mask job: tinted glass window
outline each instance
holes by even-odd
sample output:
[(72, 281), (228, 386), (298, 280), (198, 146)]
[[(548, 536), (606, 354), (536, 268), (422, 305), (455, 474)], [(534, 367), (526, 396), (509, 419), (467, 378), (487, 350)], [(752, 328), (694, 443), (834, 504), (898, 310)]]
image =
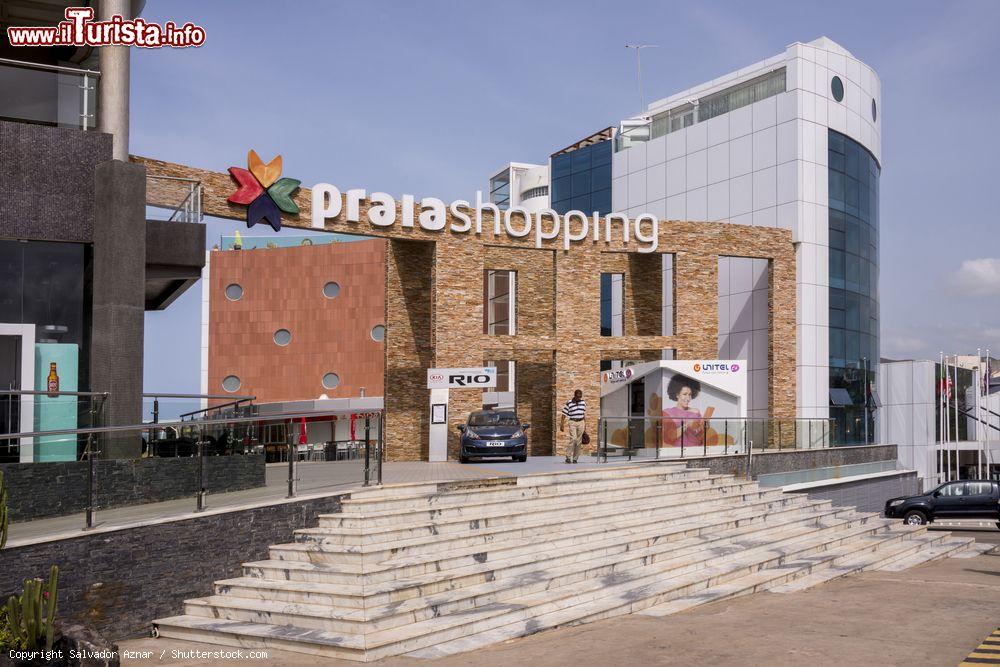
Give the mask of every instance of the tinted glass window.
[(835, 100), (838, 102), (842, 101), (844, 97), (844, 88), (842, 80), (837, 76), (833, 76), (831, 83), (831, 91)]
[(939, 493), (940, 496), (949, 497), (957, 497), (965, 495), (965, 491), (966, 483), (953, 483), (951, 484), (947, 484), (940, 488)]
[(518, 421), (515, 413), (511, 412), (481, 412), (471, 414), (469, 420), (469, 425), (474, 426), (505, 426), (518, 425)]
[(987, 482), (971, 482), (966, 484), (966, 495), (982, 495), (987, 496), (992, 494), (992, 485)]

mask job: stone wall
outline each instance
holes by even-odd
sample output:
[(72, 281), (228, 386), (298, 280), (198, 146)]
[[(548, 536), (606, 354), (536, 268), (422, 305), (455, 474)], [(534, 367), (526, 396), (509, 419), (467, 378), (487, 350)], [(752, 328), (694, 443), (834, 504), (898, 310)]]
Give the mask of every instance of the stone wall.
[[(98, 510), (189, 497), (193, 497), (200, 487), (199, 464), (197, 457), (166, 458), (157, 457), (142, 459), (99, 459), (95, 461), (97, 472), (96, 498)], [(8, 488), (10, 520), (15, 522), (83, 512), (87, 505), (87, 490), (89, 463), (85, 461), (10, 463), (0, 465)], [(260, 487), (265, 485), (265, 464), (262, 456), (207, 456), (205, 460), (209, 493), (218, 493)]]
[[(870, 445), (854, 447), (836, 447), (820, 449), (760, 452), (753, 452), (752, 463), (753, 478), (763, 474), (788, 472), (847, 465), (897, 460), (897, 445)], [(700, 457), (685, 459), (689, 468), (708, 468), (712, 474), (735, 475), (741, 477), (747, 477), (747, 454)]]
[(292, 541), (294, 529), (316, 525), (319, 514), (339, 512), (342, 494), (235, 510), (210, 512), (203, 515), (119, 530), (86, 532), (72, 538), (22, 545), (12, 544), (0, 552), (0, 594), (4, 598), (21, 590), (25, 578), (46, 576), (52, 564), (60, 566), (58, 615), (61, 620), (88, 624), (112, 640), (149, 633), (151, 620), (182, 613), (183, 600), (212, 594), (213, 581), (241, 575), (241, 563), (266, 558), (268, 545)]

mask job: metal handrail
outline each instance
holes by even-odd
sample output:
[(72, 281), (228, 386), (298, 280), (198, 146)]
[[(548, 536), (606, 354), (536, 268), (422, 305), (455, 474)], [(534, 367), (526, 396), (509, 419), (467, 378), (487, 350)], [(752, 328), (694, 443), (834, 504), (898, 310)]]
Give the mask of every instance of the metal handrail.
[(214, 426), (265, 422), (321, 416), (344, 415), (355, 413), (382, 413), (385, 408), (369, 408), (365, 409), (345, 409), (316, 412), (279, 413), (250, 417), (237, 417), (225, 419), (196, 420), (192, 421), (146, 422), (135, 425), (111, 426), (98, 428), (68, 429), (44, 431), (20, 432), (0, 434), (0, 441), (14, 439), (55, 435), (81, 435), (105, 433), (113, 433), (133, 431), (147, 431), (151, 428)]
[(63, 395), (70, 396), (97, 396), (108, 397), (111, 392), (89, 392), (67, 391), (61, 391), (51, 392), (43, 390), (0, 390), (0, 395), (34, 395), (57, 396)]
[(193, 394), (171, 393), (142, 393), (141, 398), (171, 398), (194, 399), (212, 399), (249, 400), (256, 400), (256, 396), (227, 394), (222, 395), (214, 394)]
[(0, 64), (5, 64), (40, 70), (59, 72), (73, 74), (82, 74), (100, 77), (101, 71), (53, 65), (23, 61), (5, 58), (0, 58)]
[(254, 401), (257, 397), (251, 397), (247, 398), (242, 398), (206, 408), (183, 413), (178, 416), (181, 419), (194, 415), (213, 411), (222, 410), (228, 407), (239, 407), (241, 403)]

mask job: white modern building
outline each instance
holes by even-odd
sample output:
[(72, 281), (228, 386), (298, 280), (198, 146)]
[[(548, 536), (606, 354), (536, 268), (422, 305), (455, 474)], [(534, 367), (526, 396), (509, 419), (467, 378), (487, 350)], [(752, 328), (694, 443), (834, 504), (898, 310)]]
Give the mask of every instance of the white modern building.
[[(989, 393), (983, 394), (984, 384), (981, 379), (985, 364), (976, 357), (963, 357), (944, 365), (932, 360), (883, 360), (879, 367), (878, 441), (897, 445), (900, 465), (917, 471), (926, 490), (946, 481), (955, 479), (1000, 478), (1000, 393), (995, 380), (991, 378)], [(1000, 363), (992, 359), (991, 370), (997, 368)]]
[[(839, 442), (874, 440), (874, 420), (865, 427), (865, 400), (876, 379), (879, 354), (878, 256), (882, 118), (881, 83), (875, 71), (833, 40), (822, 37), (811, 42), (792, 44), (779, 54), (648, 105), (645, 113), (619, 122), (606, 141), (614, 148), (610, 166), (611, 210), (633, 216), (646, 212), (662, 218), (787, 228), (792, 231), (797, 254), (797, 402), (799, 418), (836, 418)], [(719, 357), (749, 360), (750, 416), (764, 416), (767, 404), (767, 261), (733, 257), (719, 260)], [(580, 151), (557, 163), (559, 153), (550, 158), (553, 208), (562, 213), (560, 202), (571, 202), (569, 209), (586, 205), (589, 192), (606, 192), (595, 144), (587, 144), (592, 160)], [(669, 277), (671, 256), (664, 255), (664, 275)], [(668, 333), (668, 304), (664, 304), (664, 333)]]
[(490, 201), (498, 205), (502, 210), (514, 206), (522, 207), (533, 214), (539, 210), (549, 208), (549, 166), (533, 164), (512, 162), (506, 165), (492, 176), (489, 183)]

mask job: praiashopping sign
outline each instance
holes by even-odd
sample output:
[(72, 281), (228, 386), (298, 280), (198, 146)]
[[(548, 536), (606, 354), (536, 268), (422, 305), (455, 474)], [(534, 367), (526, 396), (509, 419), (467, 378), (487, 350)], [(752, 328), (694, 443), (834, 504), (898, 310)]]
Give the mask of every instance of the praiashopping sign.
[(343, 193), (335, 186), (327, 183), (319, 183), (312, 188), (312, 228), (325, 229), (327, 220), (343, 217), (349, 223), (362, 223), (362, 203), (368, 201), (369, 207), (365, 214), (365, 221), (375, 227), (388, 228), (398, 225), (402, 228), (419, 228), (427, 231), (482, 235), (484, 231), (484, 212), (491, 211), (493, 218), (492, 235), (519, 239), (534, 239), (536, 248), (541, 248), (544, 241), (561, 240), (564, 249), (569, 249), (572, 243), (590, 239), (594, 242), (611, 242), (613, 230), (620, 229), (616, 235), (628, 243), (634, 237), (642, 253), (654, 253), (658, 247), (659, 219), (651, 214), (642, 214), (633, 219), (624, 214), (612, 213), (601, 218), (597, 212), (590, 214), (576, 210), (561, 215), (551, 209), (543, 209), (533, 214), (524, 208), (515, 206), (501, 212), (495, 204), (483, 200), (482, 191), (477, 191), (475, 204), (458, 199), (448, 204), (437, 198), (421, 198), (418, 203), (414, 196), (404, 194), (399, 202), (389, 194), (382, 192), (367, 194), (364, 189), (350, 189)]
[[(652, 253), (658, 249), (659, 219), (652, 214), (642, 214), (633, 219), (622, 213), (611, 213), (601, 218), (600, 214), (573, 210), (561, 215), (551, 209), (542, 209), (533, 214), (523, 207), (513, 206), (501, 212), (498, 206), (483, 199), (482, 191), (476, 191), (475, 204), (458, 199), (448, 204), (439, 198), (425, 197), (417, 201), (413, 195), (404, 194), (399, 201), (385, 192), (367, 193), (365, 189), (352, 188), (343, 193), (335, 185), (320, 182), (312, 188), (312, 228), (326, 230), (326, 221), (340, 218), (349, 223), (367, 223), (376, 228), (389, 228), (397, 225), (401, 228), (482, 236), (484, 232), (484, 212), (492, 212), (492, 235), (519, 239), (534, 239), (536, 249), (541, 248), (544, 242), (559, 240), (567, 251), (572, 244), (586, 241), (610, 243), (614, 235), (629, 244), (634, 236), (640, 253)], [(251, 149), (248, 154), (248, 169), (230, 167), (229, 172), (238, 189), (226, 201), (247, 207), (247, 221), (249, 228), (261, 221), (267, 221), (277, 232), (281, 229), (281, 214), (297, 215), (299, 210), (293, 199), (301, 183), (298, 179), (281, 178), (282, 160), (280, 154), (266, 163)], [(361, 214), (365, 202), (368, 210)]]

